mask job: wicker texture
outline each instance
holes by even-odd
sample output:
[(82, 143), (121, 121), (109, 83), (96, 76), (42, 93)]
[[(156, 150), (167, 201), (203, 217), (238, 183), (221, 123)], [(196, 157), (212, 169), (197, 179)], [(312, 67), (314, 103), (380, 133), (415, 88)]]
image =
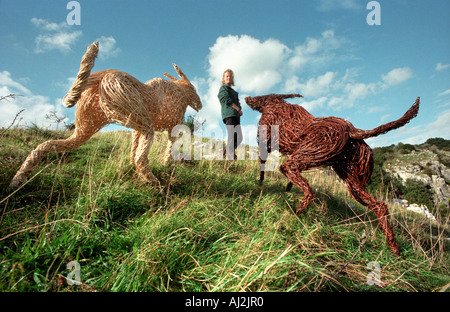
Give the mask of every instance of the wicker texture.
[[(299, 105), (293, 105), (286, 102), (285, 98), (302, 97), (298, 94), (292, 94), (284, 95), (273, 94), (264, 96), (248, 97), (244, 100), (251, 108), (262, 113), (259, 123), (259, 129), (270, 132), (264, 136), (259, 136), (260, 144), (265, 144), (269, 153), (272, 145), (270, 131), (272, 125), (279, 125), (278, 147), (280, 152), (288, 156), (287, 160), (280, 166), (280, 170), (289, 180), (287, 191), (294, 185), (300, 188), (304, 193), (304, 198), (297, 208), (296, 213), (302, 213), (314, 198), (314, 194), (306, 179), (300, 175), (302, 171), (320, 167), (331, 166), (340, 178), (346, 182), (349, 191), (356, 200), (373, 211), (377, 217), (381, 228), (387, 239), (388, 245), (395, 254), (399, 255), (400, 253), (393, 231), (388, 219), (388, 210), (386, 204), (373, 198), (365, 189), (373, 170), (373, 151), (362, 139), (374, 137), (400, 127), (404, 125), (417, 115), (419, 109), (420, 97), (400, 119), (380, 126), (368, 131), (357, 129), (349, 121), (336, 117), (330, 117), (316, 118)], [(264, 180), (264, 170), (260, 174), (260, 182)], [(262, 168), (265, 158), (261, 156)]]
[(30, 153), (10, 183), (10, 187), (16, 187), (22, 183), (45, 155), (51, 152), (65, 152), (79, 147), (107, 124), (116, 123), (133, 129), (132, 137), (131, 160), (135, 164), (138, 174), (145, 180), (159, 185), (159, 182), (149, 169), (148, 154), (154, 135), (154, 131), (169, 131), (167, 146), (163, 158), (164, 163), (169, 159), (173, 142), (170, 132), (173, 127), (183, 122), (185, 112), (188, 105), (198, 112), (202, 107), (202, 103), (194, 87), (182, 71), (174, 63), (173, 66), (181, 79), (177, 79), (169, 74), (164, 74), (169, 80), (158, 78), (150, 80), (144, 84), (129, 74), (113, 69), (91, 73), (100, 46), (95, 42), (89, 46), (82, 59), (79, 71), (73, 85), (63, 100), (63, 104), (68, 107), (77, 104), (75, 116), (75, 129), (72, 135), (64, 140), (51, 140), (43, 143)]

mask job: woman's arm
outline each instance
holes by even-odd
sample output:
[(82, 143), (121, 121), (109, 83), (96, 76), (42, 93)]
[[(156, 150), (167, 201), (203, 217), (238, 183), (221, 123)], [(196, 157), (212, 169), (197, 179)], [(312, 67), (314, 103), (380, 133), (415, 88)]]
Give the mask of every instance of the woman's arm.
[(222, 105), (226, 105), (231, 107), (237, 111), (240, 117), (241, 115), (242, 117), (242, 112), (238, 105), (235, 104), (233, 100), (228, 91), (227, 87), (224, 86), (226, 85), (222, 85), (219, 91), (218, 98)]
[(232, 103), (231, 107), (237, 111), (238, 111), (239, 116), (243, 116), (241, 115), (243, 114), (241, 108), (239, 107), (234, 103)]

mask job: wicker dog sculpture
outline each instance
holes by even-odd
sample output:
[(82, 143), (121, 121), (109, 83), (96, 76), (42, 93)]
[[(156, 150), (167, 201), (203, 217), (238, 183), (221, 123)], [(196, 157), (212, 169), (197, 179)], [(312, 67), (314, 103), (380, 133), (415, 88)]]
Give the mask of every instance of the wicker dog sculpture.
[[(287, 192), (294, 185), (300, 188), (304, 193), (303, 200), (296, 209), (296, 213), (302, 213), (315, 196), (306, 179), (300, 175), (302, 171), (320, 167), (331, 166), (340, 178), (346, 182), (349, 192), (358, 202), (372, 210), (376, 215), (389, 247), (395, 254), (401, 255), (393, 231), (388, 219), (388, 210), (386, 204), (373, 198), (365, 189), (373, 169), (373, 153), (370, 147), (363, 140), (380, 135), (404, 125), (417, 115), (419, 109), (420, 97), (400, 119), (380, 126), (368, 131), (357, 129), (348, 121), (337, 117), (328, 117), (316, 118), (300, 106), (287, 103), (284, 99), (303, 96), (296, 94), (283, 95), (273, 94), (264, 96), (249, 97), (245, 98), (246, 103), (253, 109), (262, 113), (259, 124), (258, 131), (258, 140), (265, 140), (259, 144), (267, 147), (267, 151), (270, 152), (272, 140), (270, 131), (272, 125), (279, 125), (279, 152), (288, 156), (287, 160), (280, 166), (280, 170), (288, 179)], [(260, 182), (264, 179), (264, 158), (261, 153), (261, 163)], [(266, 129), (268, 135), (262, 136), (261, 129)]]
[(111, 123), (117, 123), (133, 129), (132, 135), (131, 160), (135, 165), (138, 173), (144, 180), (159, 185), (159, 181), (152, 173), (148, 166), (148, 154), (154, 135), (154, 131), (169, 131), (169, 137), (163, 159), (165, 163), (170, 156), (173, 139), (170, 134), (172, 127), (182, 123), (188, 104), (198, 112), (202, 107), (202, 103), (194, 87), (183, 72), (174, 64), (173, 65), (180, 78), (176, 79), (168, 73), (163, 74), (171, 80), (156, 78), (143, 83), (127, 73), (113, 69), (105, 70), (90, 74), (95, 62), (99, 48), (98, 42), (94, 42), (88, 48), (82, 59), (79, 71), (75, 81), (71, 88), (64, 98), (62, 103), (67, 107), (71, 107), (78, 103), (75, 115), (75, 129), (72, 135), (64, 140), (52, 140), (44, 142), (31, 152), (11, 181), (10, 187), (16, 187), (23, 182), (44, 156), (51, 152), (63, 152), (78, 148), (89, 139), (104, 126)]

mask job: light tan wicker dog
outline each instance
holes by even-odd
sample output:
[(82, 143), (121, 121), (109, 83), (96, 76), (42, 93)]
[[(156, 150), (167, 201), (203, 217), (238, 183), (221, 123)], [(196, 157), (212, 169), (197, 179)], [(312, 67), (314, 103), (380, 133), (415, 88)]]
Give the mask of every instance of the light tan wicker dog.
[(163, 158), (165, 163), (170, 156), (173, 140), (170, 134), (173, 127), (182, 123), (188, 105), (197, 111), (203, 107), (195, 88), (179, 68), (174, 63), (173, 66), (181, 79), (177, 79), (167, 73), (163, 74), (171, 81), (160, 78), (150, 80), (144, 84), (132, 76), (124, 72), (113, 69), (101, 71), (90, 74), (99, 50), (98, 42), (94, 42), (88, 48), (82, 59), (79, 72), (73, 85), (63, 100), (63, 104), (67, 107), (71, 107), (77, 104), (75, 119), (75, 129), (72, 135), (64, 140), (51, 140), (43, 143), (30, 153), (10, 183), (10, 187), (16, 187), (23, 182), (36, 166), (43, 156), (51, 152), (63, 152), (78, 148), (89, 139), (104, 126), (111, 123), (117, 123), (133, 129), (132, 136), (131, 161), (135, 163), (138, 174), (146, 181), (160, 184), (149, 168), (148, 154), (154, 135), (154, 131), (169, 131), (168, 142)]

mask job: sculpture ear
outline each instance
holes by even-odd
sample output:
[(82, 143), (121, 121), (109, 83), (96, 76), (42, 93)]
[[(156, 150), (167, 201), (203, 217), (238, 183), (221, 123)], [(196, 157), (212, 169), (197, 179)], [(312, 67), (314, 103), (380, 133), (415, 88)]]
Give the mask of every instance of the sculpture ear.
[(283, 96), (281, 97), (285, 99), (288, 98), (303, 97), (302, 95), (298, 94), (285, 94), (280, 96)]
[(175, 82), (178, 80), (175, 78), (171, 75), (167, 73), (164, 73), (163, 75), (169, 78), (171, 81)]
[(185, 74), (181, 71), (175, 63), (173, 63), (173, 67), (174, 67), (177, 73), (181, 79), (181, 80), (185, 80), (185, 81), (189, 82), (189, 80)]
[(177, 79), (171, 75), (167, 73), (164, 73), (164, 76), (168, 77), (171, 81), (175, 82), (181, 80), (188, 82), (190, 82), (186, 75), (181, 71), (175, 63), (173, 63), (173, 66), (177, 73), (181, 79)]

